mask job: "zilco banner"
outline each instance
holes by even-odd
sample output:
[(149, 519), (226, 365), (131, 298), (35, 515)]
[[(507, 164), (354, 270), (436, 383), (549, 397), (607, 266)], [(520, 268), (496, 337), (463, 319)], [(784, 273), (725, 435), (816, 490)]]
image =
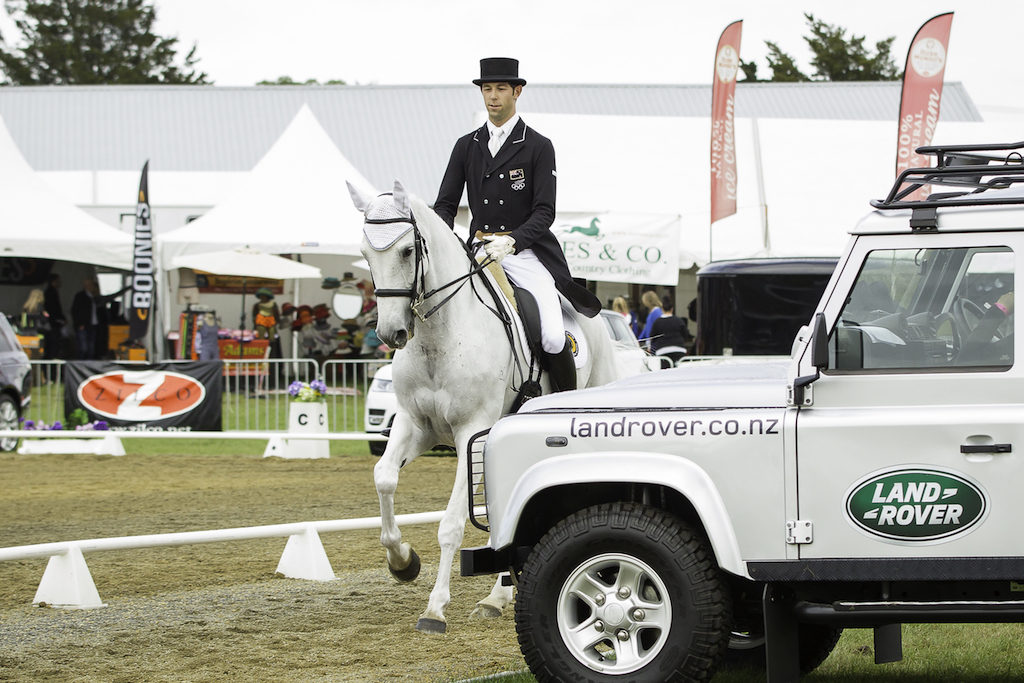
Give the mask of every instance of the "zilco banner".
[(78, 408), (84, 409), (92, 420), (104, 420), (115, 430), (140, 431), (219, 431), (221, 427), (221, 381), (223, 364), (219, 361), (182, 362), (145, 365), (134, 364), (126, 365), (96, 361), (70, 361), (65, 364), (65, 410), (69, 414)]
[(148, 160), (142, 170), (139, 188), (136, 214), (130, 301), (127, 307), (129, 322), (129, 338), (139, 342), (145, 338), (149, 322), (149, 317), (153, 309), (153, 299), (155, 295), (155, 274), (152, 229), (150, 217), (150, 207), (148, 193)]
[[(897, 175), (909, 168), (927, 166), (931, 163), (915, 152), (918, 147), (929, 145), (938, 122), (949, 38), (953, 13), (945, 13), (934, 17), (921, 26), (910, 45), (906, 60), (900, 106), (896, 170)], [(905, 197), (907, 201), (922, 199), (929, 193), (929, 186), (924, 186)]]
[(728, 25), (720, 36), (716, 52), (712, 92), (712, 122), (710, 156), (711, 178), (711, 223), (735, 213), (737, 190), (736, 149), (734, 133), (735, 93), (736, 80), (740, 65), (740, 48), (742, 21), (737, 21)]

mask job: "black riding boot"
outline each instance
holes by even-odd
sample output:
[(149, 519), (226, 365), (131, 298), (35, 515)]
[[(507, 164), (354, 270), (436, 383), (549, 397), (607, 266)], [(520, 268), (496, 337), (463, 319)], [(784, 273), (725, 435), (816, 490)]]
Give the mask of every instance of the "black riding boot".
[(577, 386), (577, 376), (574, 358), (568, 340), (560, 353), (552, 354), (545, 352), (541, 352), (541, 365), (549, 373), (552, 392), (575, 390)]

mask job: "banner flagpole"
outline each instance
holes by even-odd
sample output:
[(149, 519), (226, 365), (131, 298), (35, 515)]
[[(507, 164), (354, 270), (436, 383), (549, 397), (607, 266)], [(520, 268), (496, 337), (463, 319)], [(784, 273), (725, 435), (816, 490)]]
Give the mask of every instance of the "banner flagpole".
[[(736, 213), (736, 192), (737, 180), (734, 118), (735, 108), (735, 87), (740, 64), (740, 46), (742, 27), (742, 19), (728, 25), (721, 34), (716, 51), (712, 90), (712, 118), (710, 153), (710, 177), (711, 183), (710, 224)], [(712, 242), (712, 232), (709, 225), (709, 261), (713, 259)]]
[(129, 326), (129, 338), (132, 342), (146, 344), (146, 335), (149, 325), (149, 319), (154, 308), (156, 275), (148, 187), (148, 159), (142, 169), (138, 194), (136, 213), (132, 267), (130, 305), (127, 310)]
[[(953, 13), (949, 12), (935, 16), (923, 24), (916, 33), (908, 49), (903, 77), (898, 125), (898, 135), (896, 161), (896, 176), (907, 169), (931, 165), (928, 161), (916, 152), (917, 147), (929, 145), (938, 122), (950, 31)], [(923, 185), (907, 196), (906, 201), (924, 199), (930, 192), (929, 185)]]

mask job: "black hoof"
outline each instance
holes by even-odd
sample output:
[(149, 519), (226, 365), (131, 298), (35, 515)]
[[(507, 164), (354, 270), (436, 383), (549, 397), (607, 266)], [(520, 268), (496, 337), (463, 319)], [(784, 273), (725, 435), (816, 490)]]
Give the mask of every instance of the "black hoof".
[(446, 633), (446, 623), (435, 619), (421, 618), (417, 621), (416, 630), (424, 633), (437, 634), (442, 634)]
[(409, 582), (417, 578), (420, 572), (421, 566), (420, 559), (415, 551), (410, 548), (410, 558), (409, 563), (404, 569), (395, 569), (389, 565), (388, 567), (390, 572), (398, 581), (405, 582)]

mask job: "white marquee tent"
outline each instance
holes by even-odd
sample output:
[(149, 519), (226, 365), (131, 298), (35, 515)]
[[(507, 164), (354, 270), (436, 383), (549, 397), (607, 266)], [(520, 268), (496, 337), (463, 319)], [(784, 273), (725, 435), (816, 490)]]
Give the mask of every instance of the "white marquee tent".
[(175, 256), (230, 249), (244, 245), (271, 254), (342, 254), (358, 256), (363, 217), (353, 206), (345, 184), (346, 180), (368, 192), (373, 192), (371, 185), (342, 154), (321, 126), (308, 106), (303, 105), (281, 136), (255, 166), (234, 193), (201, 217), (183, 227), (157, 235), (161, 264), (165, 269), (172, 268)]
[(130, 235), (100, 221), (74, 205), (43, 181), (29, 165), (13, 140), (4, 122), (0, 119), (0, 257), (33, 257), (92, 264), (120, 269), (130, 269), (133, 239)]

